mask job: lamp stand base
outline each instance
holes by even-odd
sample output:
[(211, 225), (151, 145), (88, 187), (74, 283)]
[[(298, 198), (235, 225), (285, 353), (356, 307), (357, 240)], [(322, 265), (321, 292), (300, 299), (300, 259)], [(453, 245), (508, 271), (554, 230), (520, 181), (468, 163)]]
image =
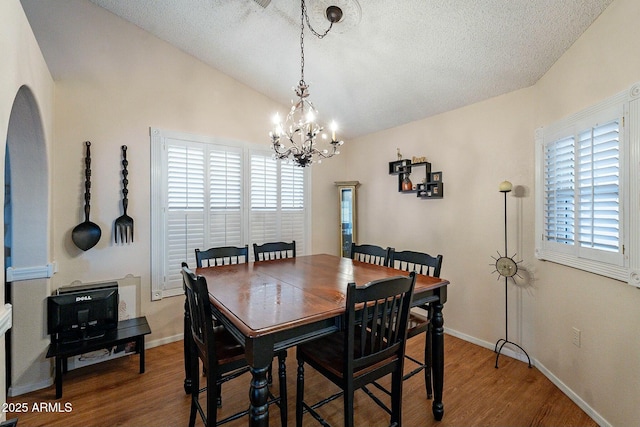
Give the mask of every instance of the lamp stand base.
[(495, 345), (494, 352), (497, 353), (496, 358), (495, 367), (497, 370), (498, 366), (498, 359), (505, 344), (509, 343), (519, 348), (526, 356), (528, 360), (528, 367), (532, 369), (531, 361), (529, 356), (525, 350), (519, 345), (505, 339), (499, 339), (496, 343)]

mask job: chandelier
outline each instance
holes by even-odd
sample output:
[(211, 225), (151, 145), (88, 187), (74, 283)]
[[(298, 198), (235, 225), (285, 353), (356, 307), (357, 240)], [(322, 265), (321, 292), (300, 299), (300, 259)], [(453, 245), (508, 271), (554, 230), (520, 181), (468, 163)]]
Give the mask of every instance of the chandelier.
[(342, 19), (342, 10), (336, 6), (329, 6), (326, 10), (325, 14), (330, 23), (329, 28), (322, 34), (316, 32), (310, 24), (306, 9), (305, 0), (301, 0), (301, 34), (300, 38), (301, 60), (301, 77), (297, 86), (293, 89), (298, 99), (292, 101), (292, 106), (283, 123), (278, 113), (274, 118), (274, 129), (269, 133), (275, 158), (282, 160), (292, 160), (295, 165), (302, 167), (308, 166), (315, 162), (319, 163), (324, 159), (339, 154), (338, 149), (344, 142), (336, 139), (337, 125), (333, 121), (330, 128), (331, 132), (330, 138), (324, 131), (324, 127), (316, 121), (318, 112), (309, 99), (309, 88), (304, 79), (304, 34), (305, 22), (313, 34), (320, 39), (327, 35), (335, 23)]

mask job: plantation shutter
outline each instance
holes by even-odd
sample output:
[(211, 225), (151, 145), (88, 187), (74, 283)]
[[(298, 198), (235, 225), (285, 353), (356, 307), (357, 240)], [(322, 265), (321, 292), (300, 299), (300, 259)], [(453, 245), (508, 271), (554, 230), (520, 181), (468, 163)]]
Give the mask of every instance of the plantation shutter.
[(241, 148), (176, 140), (168, 140), (166, 149), (167, 159), (166, 282), (163, 290), (182, 289), (181, 264), (185, 260), (191, 268), (196, 268), (195, 248), (204, 249), (215, 246), (244, 246), (242, 228), (242, 162), (243, 156)]
[(278, 161), (265, 154), (257, 153), (252, 153), (250, 159), (251, 176), (250, 177), (251, 188), (250, 195), (250, 234), (252, 242), (260, 244), (267, 242), (271, 242), (280, 241), (279, 237), (280, 235), (278, 215), (279, 213), (279, 202)]
[(303, 248), (305, 239), (305, 219), (304, 176), (304, 169), (290, 164), (281, 163), (281, 186), (282, 214), (281, 216), (282, 230), (281, 234), (282, 240), (287, 242), (295, 240), (297, 243), (297, 247)]
[(203, 247), (205, 242), (205, 164), (204, 147), (179, 141), (167, 141), (167, 199), (166, 278), (165, 289), (182, 288), (182, 278), (180, 272), (181, 264), (184, 260), (191, 266), (195, 266), (195, 249)]
[(297, 255), (304, 255), (306, 246), (306, 230), (308, 218), (306, 207), (306, 182), (305, 169), (273, 159), (271, 152), (257, 151), (251, 151), (250, 160), (251, 175), (250, 180), (250, 238), (252, 243), (262, 244), (268, 242), (291, 241), (296, 240)]
[(190, 267), (195, 268), (195, 248), (206, 249), (219, 246), (243, 246), (247, 244), (296, 240), (297, 254), (303, 255), (308, 251), (309, 241), (307, 229), (310, 223), (310, 214), (307, 203), (309, 188), (309, 171), (275, 160), (271, 151), (257, 145), (155, 129), (151, 129), (151, 296), (154, 301), (170, 296), (183, 295), (181, 263), (186, 261)]
[(213, 146), (209, 153), (209, 230), (207, 247), (224, 246), (243, 246), (244, 242), (242, 230), (242, 149), (222, 146)]
[(621, 228), (620, 172), (621, 164), (620, 130), (621, 118), (613, 119), (609, 119), (589, 127), (578, 126), (579, 131), (544, 144), (544, 178), (543, 239), (549, 249), (564, 253), (571, 253), (580, 258), (620, 265), (624, 264)]
[(545, 179), (544, 186), (545, 190), (544, 213), (544, 237), (546, 241), (570, 245), (574, 244), (575, 222), (575, 207), (574, 203), (575, 191), (575, 179), (574, 175), (575, 161), (574, 137), (570, 136), (548, 144), (545, 148)]
[(611, 252), (620, 252), (620, 149), (619, 134), (619, 120), (611, 122), (589, 129), (580, 133), (578, 142), (579, 148), (579, 216), (580, 226), (578, 238), (581, 247)]
[(536, 148), (535, 225), (535, 255), (537, 259), (549, 261), (621, 281), (640, 288), (640, 192), (637, 187), (640, 182), (640, 94), (640, 82), (630, 88), (535, 131)]

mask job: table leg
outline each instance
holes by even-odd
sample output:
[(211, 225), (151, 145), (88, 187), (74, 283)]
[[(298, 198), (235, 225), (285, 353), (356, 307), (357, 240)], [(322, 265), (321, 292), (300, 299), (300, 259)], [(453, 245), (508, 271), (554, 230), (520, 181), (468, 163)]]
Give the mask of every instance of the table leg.
[(253, 427), (267, 427), (269, 424), (269, 409), (268, 400), (269, 396), (268, 375), (267, 375), (273, 359), (273, 343), (268, 340), (260, 339), (255, 340), (247, 340), (245, 344), (245, 353), (252, 377), (250, 384), (249, 399), (250, 397), (249, 420), (249, 425)]
[(249, 425), (255, 427), (265, 427), (269, 425), (268, 403), (268, 386), (267, 375), (268, 367), (253, 367), (249, 368), (252, 375), (252, 379), (250, 385), (250, 416)]
[(55, 372), (56, 394), (56, 399), (58, 399), (62, 397), (62, 385), (63, 365), (62, 367), (63, 362), (63, 358), (61, 357), (56, 356), (55, 359), (56, 369), (55, 367), (56, 374)]
[(433, 305), (433, 314), (432, 323), (433, 327), (432, 336), (432, 348), (433, 378), (434, 398), (432, 406), (434, 417), (437, 421), (442, 420), (444, 413), (444, 406), (442, 400), (444, 376), (444, 324), (442, 312), (443, 304), (438, 302)]
[(138, 340), (137, 346), (138, 346), (139, 355), (140, 361), (140, 367), (139, 371), (141, 374), (145, 372), (145, 353), (144, 336), (141, 336)]

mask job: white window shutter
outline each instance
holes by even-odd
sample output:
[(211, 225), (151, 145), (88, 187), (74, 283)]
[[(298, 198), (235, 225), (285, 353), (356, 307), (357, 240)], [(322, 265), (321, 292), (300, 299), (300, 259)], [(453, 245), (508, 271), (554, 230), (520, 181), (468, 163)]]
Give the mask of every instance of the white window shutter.
[(283, 164), (281, 166), (281, 196), (282, 204), (281, 227), (281, 235), (283, 241), (296, 241), (297, 247), (304, 248), (305, 225), (306, 219), (305, 215), (304, 180), (304, 169), (290, 164)]
[(616, 279), (640, 284), (640, 274), (631, 269), (640, 264), (640, 253), (632, 250), (634, 238), (629, 233), (637, 229), (629, 219), (634, 217), (634, 201), (639, 193), (634, 193), (635, 168), (630, 166), (638, 151), (631, 146), (635, 126), (640, 126), (640, 120), (629, 120), (630, 95), (637, 92), (623, 92), (598, 104), (536, 131), (536, 187), (536, 256), (540, 259), (551, 261)]
[(260, 244), (268, 242), (280, 241), (280, 236), (279, 219), (278, 162), (269, 155), (258, 152), (253, 152), (250, 157), (250, 168), (251, 172), (250, 181), (251, 185), (250, 196), (250, 234), (252, 242)]
[(182, 278), (180, 272), (181, 264), (184, 260), (191, 266), (195, 266), (195, 248), (203, 248), (205, 232), (205, 185), (204, 148), (191, 145), (175, 144), (167, 143), (167, 235), (166, 282), (164, 286), (165, 291), (182, 288)]
[[(622, 254), (620, 228), (621, 224), (620, 213), (620, 120), (615, 120), (604, 124), (595, 126), (590, 129), (580, 132), (578, 138), (579, 153), (578, 170), (578, 198), (579, 230), (577, 238), (581, 248), (581, 256), (598, 260), (605, 258), (610, 262), (622, 265)], [(609, 253), (603, 255), (602, 251)]]
[(309, 172), (273, 159), (272, 152), (256, 145), (161, 130), (151, 128), (151, 240), (152, 300), (158, 300), (168, 296), (183, 295), (181, 271), (181, 262), (187, 262), (191, 268), (195, 267), (195, 248), (205, 249), (217, 246), (242, 246), (253, 243), (296, 240), (297, 254), (304, 254), (309, 244), (307, 237), (310, 215), (308, 207)]
[(574, 202), (575, 182), (574, 172), (575, 164), (575, 156), (574, 137), (570, 136), (553, 142), (546, 145), (544, 160), (545, 164), (544, 185), (544, 239), (549, 242), (554, 242), (567, 245), (574, 245), (575, 221), (575, 206)]
[(210, 203), (209, 207), (210, 225), (209, 229), (207, 247), (226, 246), (244, 246), (244, 240), (242, 230), (242, 151), (237, 148), (221, 146), (213, 146), (209, 153), (209, 193)]

